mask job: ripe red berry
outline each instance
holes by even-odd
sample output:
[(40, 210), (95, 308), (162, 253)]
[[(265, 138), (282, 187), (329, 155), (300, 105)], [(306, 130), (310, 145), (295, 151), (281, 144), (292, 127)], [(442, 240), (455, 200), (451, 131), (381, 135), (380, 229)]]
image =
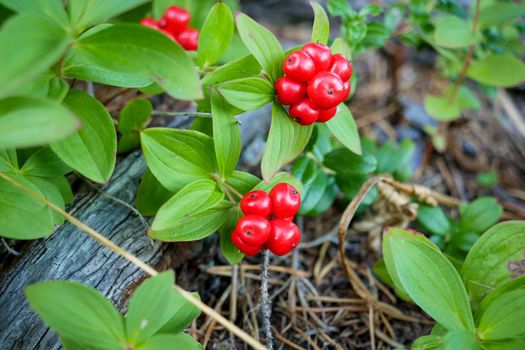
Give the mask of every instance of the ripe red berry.
[(177, 36), (177, 40), (179, 43), (185, 50), (190, 51), (196, 51), (198, 48), (199, 33), (196, 29), (192, 28), (188, 28), (183, 31), (179, 34)]
[(241, 199), (240, 204), (240, 208), (245, 215), (257, 215), (263, 217), (268, 217), (271, 213), (271, 200), (269, 196), (265, 191), (260, 190), (256, 190), (248, 193)]
[(268, 238), (271, 230), (269, 221), (262, 217), (254, 215), (246, 215), (239, 220), (236, 227), (235, 231), (237, 231), (240, 239), (245, 243), (251, 245), (262, 245)]
[(351, 86), (350, 81), (346, 81), (343, 86), (344, 86), (344, 90), (342, 98), (342, 102), (346, 100), (349, 96), (351, 91)]
[(332, 55), (329, 47), (325, 45), (321, 44), (313, 43), (309, 43), (303, 46), (302, 50), (310, 56), (314, 62), (317, 72), (326, 71), (329, 69), (330, 64)]
[(269, 194), (272, 201), (272, 214), (278, 219), (283, 219), (287, 218), (292, 217), (299, 211), (301, 200), (300, 196), (298, 192), (292, 185), (283, 182), (278, 184), (273, 187)]
[(333, 73), (327, 72), (320, 72), (315, 75), (313, 79), (309, 81), (307, 88), (307, 93), (313, 104), (314, 105), (321, 109), (329, 109), (335, 107), (344, 100), (344, 86), (340, 77)]
[(141, 25), (152, 28), (157, 30), (160, 28), (158, 23), (155, 19), (147, 17), (145, 18), (143, 18), (140, 22)]
[(319, 111), (315, 108), (310, 99), (305, 98), (290, 106), (289, 110), (289, 114), (295, 121), (301, 125), (305, 126), (310, 125), (316, 122), (319, 115)]
[(315, 64), (311, 57), (305, 52), (300, 50), (296, 50), (289, 55), (286, 59), (283, 64), (283, 70), (286, 75), (301, 81), (305, 82), (311, 79), (315, 75), (316, 71)]
[(276, 81), (275, 86), (276, 91), (279, 102), (286, 105), (290, 105), (299, 101), (305, 96), (306, 92), (306, 85), (303, 83), (290, 77), (285, 76), (280, 78)]
[(300, 231), (294, 223), (287, 220), (278, 219), (271, 221), (271, 228), (272, 226), (271, 234), (267, 242), (267, 246), (270, 251), (274, 254), (280, 256), (285, 255), (289, 253), (296, 247), (297, 247), (300, 241)]
[(188, 26), (190, 21), (190, 13), (186, 9), (175, 6), (169, 6), (165, 12), (161, 20), (161, 25), (174, 34), (178, 34), (185, 30)]
[(330, 108), (332, 109), (319, 110), (319, 116), (317, 120), (319, 122), (326, 122), (333, 118), (335, 115), (337, 111), (337, 107)]
[(336, 54), (332, 56), (330, 67), (329, 66), (329, 71), (339, 76), (344, 83), (349, 80), (352, 74), (352, 68), (350, 64), (344, 55), (340, 54)]
[(236, 229), (232, 234), (231, 239), (232, 243), (243, 253), (246, 255), (250, 256), (254, 256), (255, 255), (262, 250), (262, 246), (258, 245), (251, 245), (247, 244), (241, 240), (239, 233)]

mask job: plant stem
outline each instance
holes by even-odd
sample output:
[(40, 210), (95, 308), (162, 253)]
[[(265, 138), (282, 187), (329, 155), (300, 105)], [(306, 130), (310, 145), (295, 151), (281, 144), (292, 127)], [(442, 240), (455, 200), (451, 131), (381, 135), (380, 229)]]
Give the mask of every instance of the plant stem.
[(197, 117), (212, 118), (211, 113), (205, 112), (173, 112), (165, 111), (153, 110), (151, 115), (154, 116), (158, 116), (179, 117)]
[[(76, 218), (43, 197), (0, 171), (0, 177), (13, 185), (29, 194), (36, 199), (49, 207), (61, 215), (71, 223), (107, 248), (121, 256), (138, 267), (151, 276), (155, 276), (159, 274), (155, 269), (141, 260), (130, 252), (122, 248), (106, 238), (102, 235)], [(216, 311), (192, 296), (191, 294), (176, 284), (173, 287), (184, 299), (198, 308), (204, 313), (208, 315), (255, 349), (262, 350), (267, 349), (260, 343)]]
[(265, 336), (268, 350), (273, 350), (273, 338), (271, 326), (271, 303), (268, 290), (269, 269), (270, 255), (270, 251), (265, 249), (261, 277), (261, 311), (263, 332)]

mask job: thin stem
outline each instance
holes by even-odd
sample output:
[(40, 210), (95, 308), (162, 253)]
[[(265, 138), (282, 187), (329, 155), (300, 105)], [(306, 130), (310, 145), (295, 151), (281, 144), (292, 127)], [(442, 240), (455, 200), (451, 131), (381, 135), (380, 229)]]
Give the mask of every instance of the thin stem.
[(243, 197), (243, 195), (230, 185), (224, 182), (222, 184), (226, 187), (234, 194), (240, 199), (244, 198)]
[(173, 112), (165, 111), (153, 110), (151, 115), (154, 116), (158, 116), (179, 117), (197, 117), (212, 118), (212, 117), (211, 113), (205, 112)]
[(270, 254), (269, 250), (264, 250), (264, 260), (261, 275), (261, 311), (263, 332), (265, 336), (268, 350), (273, 350), (273, 338), (271, 326), (271, 303), (269, 295), (268, 287), (269, 271), (270, 258)]
[[(69, 214), (54, 204), (43, 197), (0, 171), (0, 177), (13, 185), (29, 194), (39, 201), (45, 204), (61, 215), (71, 223), (107, 248), (121, 256), (135, 265), (151, 276), (155, 276), (159, 274), (155, 269), (144, 262), (130, 252), (120, 247), (73, 216)], [(173, 287), (184, 299), (198, 308), (204, 313), (208, 315), (255, 349), (262, 350), (267, 349), (260, 343), (216, 311), (192, 296), (191, 294), (175, 284)]]
[[(231, 202), (235, 204), (237, 203), (229, 191), (232, 190), (236, 192), (233, 192), (239, 196), (240, 194), (222, 180), (220, 176), (217, 174), (213, 174), (212, 176), (221, 187), (228, 198)], [(242, 198), (242, 196), (238, 197), (241, 198)]]

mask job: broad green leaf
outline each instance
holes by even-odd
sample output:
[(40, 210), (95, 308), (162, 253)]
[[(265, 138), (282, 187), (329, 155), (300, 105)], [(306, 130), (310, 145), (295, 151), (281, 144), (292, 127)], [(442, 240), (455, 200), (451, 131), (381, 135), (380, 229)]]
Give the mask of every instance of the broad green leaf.
[(56, 177), (48, 178), (48, 180), (52, 182), (56, 187), (62, 196), (66, 205), (72, 203), (74, 198), (73, 192), (72, 191), (71, 186), (65, 176), (58, 176)]
[(472, 79), (480, 83), (491, 86), (502, 87), (510, 87), (521, 84), (525, 81), (525, 65), (520, 59), (509, 53), (505, 53), (500, 55), (496, 54), (490, 54), (484, 58), (477, 60), (472, 63), (467, 71), (467, 76)]
[(494, 197), (480, 197), (472, 202), (464, 205), (460, 207), (460, 211), (461, 215), (460, 220), (460, 227), (463, 232), (477, 232), (481, 233), (487, 230), (497, 222), (503, 212), (503, 208), (498, 203)]
[(0, 96), (16, 94), (18, 89), (22, 87), (39, 74), (50, 68), (52, 64), (56, 62), (65, 51), (68, 45), (69, 37), (65, 30), (48, 18), (32, 13), (24, 13), (12, 17), (4, 23), (0, 32), (0, 62), (2, 62), (2, 69), (0, 69)]
[(243, 42), (250, 52), (257, 60), (269, 78), (271, 82), (274, 82), (282, 75), (281, 70), (281, 65), (284, 59), (283, 51), (277, 38), (268, 30), (243, 13), (239, 13), (236, 17), (237, 28)]
[(110, 178), (113, 172), (116, 161), (116, 153), (117, 145), (116, 132), (111, 117), (105, 108), (99, 101), (87, 94), (76, 90), (71, 90), (62, 103), (68, 107), (81, 119), (83, 126), (79, 131), (72, 135), (51, 145), (52, 149), (59, 157), (63, 161), (81, 174), (94, 181), (101, 183), (107, 182)]
[[(53, 218), (50, 214), (48, 207), (26, 192), (22, 190), (3, 179), (0, 179), (0, 235), (4, 237), (15, 239), (35, 239), (47, 236), (52, 233), (53, 227)], [(19, 183), (40, 195), (43, 195), (36, 186), (27, 180), (20, 176), (14, 175), (8, 175), (13, 179)]]
[(482, 8), (479, 14), (479, 28), (484, 29), (493, 26), (514, 21), (525, 15), (525, 8), (522, 4), (518, 3), (502, 2), (495, 2), (483, 8)]
[(291, 174), (287, 172), (279, 172), (268, 182), (264, 181), (260, 181), (252, 190), (263, 190), (269, 192), (273, 187), (279, 183), (286, 182), (293, 186), (302, 196), (303, 194), (303, 187), (301, 182)]
[(143, 129), (150, 118), (153, 107), (150, 101), (145, 99), (134, 99), (127, 103), (121, 111), (119, 116), (118, 131), (123, 132), (139, 131)]
[(426, 336), (422, 336), (416, 339), (410, 348), (412, 350), (425, 350), (442, 349), (443, 342), (443, 338), (441, 336), (433, 335), (428, 335)]
[(315, 1), (311, 1), (310, 3), (314, 11), (315, 16), (312, 31), (311, 42), (325, 44), (327, 44), (329, 38), (330, 32), (329, 22), (328, 17), (322, 6)]
[(257, 77), (252, 77), (248, 78), (243, 78), (226, 82), (219, 85), (219, 92), (224, 99), (233, 106), (245, 111), (257, 109), (273, 101), (275, 94), (274, 87), (265, 79)]
[(154, 216), (162, 205), (170, 198), (174, 195), (174, 193), (165, 188), (153, 175), (149, 169), (145, 172), (138, 189), (135, 202), (135, 206), (143, 216)]
[(231, 239), (232, 234), (236, 226), (237, 222), (243, 215), (240, 209), (236, 206), (229, 210), (228, 218), (223, 226), (219, 229), (220, 239), (220, 248), (223, 255), (232, 266), (238, 263), (243, 259), (244, 255), (233, 243)]
[(467, 294), (460, 277), (453, 266), (441, 252), (421, 235), (408, 234), (399, 229), (391, 229), (385, 233), (384, 241), (389, 241), (392, 258), (392, 264), (385, 258), (389, 274), (392, 270), (390, 265), (394, 266), (397, 277), (392, 276), (394, 281), (398, 278), (400, 283), (411, 298), (418, 305), (435, 320), (449, 330), (463, 330), (474, 331), (474, 323)]
[(19, 173), (24, 176), (49, 177), (64, 175), (70, 172), (71, 168), (58, 158), (58, 156), (48, 147), (44, 147), (34, 153), (24, 163)]
[(484, 311), (481, 317), (478, 328), (478, 334), (481, 339), (486, 340), (502, 340), (525, 335), (525, 324), (523, 321), (525, 318), (525, 289), (518, 289), (502, 295), (491, 303)]
[(480, 343), (475, 334), (469, 331), (461, 330), (456, 330), (447, 333), (443, 338), (443, 350), (455, 350), (459, 349), (464, 350), (481, 350)]
[[(189, 302), (179, 293), (172, 288), (172, 294), (171, 298), (173, 299), (174, 309), (171, 319), (160, 329), (158, 333), (168, 333), (172, 334), (180, 332), (189, 326), (193, 320), (197, 318), (201, 314), (201, 310)], [(200, 300), (200, 297), (198, 293), (190, 293), (195, 299)]]
[(314, 126), (302, 126), (291, 119), (280, 104), (274, 103), (272, 109), (272, 122), (261, 164), (263, 178), (266, 182), (270, 181), (277, 171), (282, 167), (297, 157), (304, 149), (308, 142)]
[(25, 291), (29, 304), (50, 327), (64, 337), (73, 339), (78, 342), (98, 348), (111, 350), (121, 348), (125, 342), (125, 332), (123, 318), (108, 301), (96, 290), (78, 283), (65, 281), (47, 281), (28, 286)]
[(149, 77), (163, 87), (167, 93), (178, 99), (189, 100), (203, 98), (197, 72), (190, 58), (182, 48), (160, 32), (143, 26), (132, 24), (118, 24), (103, 29), (81, 39), (73, 46), (73, 50), (91, 63), (103, 69), (120, 74), (138, 73)]
[(523, 252), (525, 249), (525, 221), (507, 221), (494, 226), (484, 233), (474, 245), (466, 257), (461, 273), (464, 282), (472, 302), (477, 303), (487, 293), (514, 278), (522, 274), (521, 266), (523, 259)]
[(234, 171), (231, 175), (226, 181), (227, 185), (231, 186), (237, 191), (241, 194), (244, 195), (252, 190), (255, 186), (262, 181), (256, 176), (246, 172), (238, 171)]
[(327, 6), (329, 11), (332, 16), (340, 16), (344, 18), (347, 18), (356, 14), (354, 10), (351, 8), (350, 3), (346, 0), (328, 0), (327, 2)]
[(376, 170), (377, 162), (375, 158), (371, 155), (366, 153), (359, 155), (353, 153), (346, 149), (338, 148), (325, 155), (323, 164), (327, 167), (334, 170), (339, 174), (344, 174), (348, 175), (357, 174), (367, 174)]
[(0, 148), (0, 171), (13, 174), (17, 174), (19, 169), (17, 154), (15, 149), (10, 149)]
[(97, 348), (87, 344), (80, 343), (75, 340), (74, 340), (61, 336), (60, 339), (64, 350), (101, 350), (101, 348)]
[(476, 43), (478, 39), (478, 35), (473, 35), (471, 28), (473, 26), (463, 19), (450, 15), (438, 19), (435, 24), (434, 37), (434, 44), (447, 48), (462, 48)]
[(234, 21), (232, 13), (228, 5), (218, 1), (211, 9), (202, 27), (198, 45), (197, 62), (199, 66), (203, 67), (214, 64), (220, 59), (230, 44), (234, 31)]
[[(148, 234), (153, 238), (168, 241), (180, 241), (195, 240), (206, 236), (212, 233), (222, 225), (220, 214), (225, 208), (219, 205), (224, 197), (224, 193), (220, 190), (215, 182), (210, 180), (197, 180), (187, 185), (178, 192), (162, 206), (157, 213)], [(196, 221), (200, 226), (200, 230), (192, 231), (195, 227), (187, 224), (194, 224)]]
[(174, 275), (172, 270), (163, 272), (156, 276), (147, 279), (136, 289), (130, 300), (126, 317), (126, 332), (128, 339), (135, 343), (140, 343), (150, 338), (168, 322), (173, 314), (175, 306), (173, 295)]
[(0, 4), (1, 4), (13, 10), (22, 14), (26, 14), (28, 13), (42, 15), (54, 21), (62, 27), (67, 27), (69, 24), (69, 20), (63, 4), (61, 0), (0, 0)]
[(525, 275), (522, 275), (514, 279), (508, 281), (489, 293), (486, 297), (483, 298), (476, 311), (475, 320), (479, 323), (480, 316), (484, 313), (486, 309), (490, 306), (503, 295), (516, 290), (525, 290)]
[(165, 128), (151, 128), (141, 132), (141, 139), (142, 149), (148, 166), (152, 173), (162, 185), (171, 191), (175, 192), (190, 183), (196, 180), (206, 178), (212, 179), (212, 174), (217, 173), (217, 168), (213, 143), (213, 139), (206, 135), (200, 132), (192, 130), (177, 130)]
[(134, 150), (139, 148), (140, 144), (140, 134), (137, 132), (128, 132), (130, 133), (126, 133), (122, 134), (118, 141), (117, 153), (120, 154), (126, 153)]
[(331, 49), (332, 53), (335, 54), (343, 54), (346, 58), (350, 60), (352, 57), (352, 53), (351, 49), (348, 44), (348, 42), (344, 39), (340, 37), (337, 37), (332, 44)]
[(427, 232), (441, 236), (445, 236), (450, 233), (451, 229), (449, 220), (446, 215), (444, 211), (438, 206), (420, 205), (418, 210), (417, 217), (417, 221)]
[(237, 165), (241, 151), (242, 146), (240, 126), (236, 118), (229, 110), (224, 100), (214, 91), (211, 97), (213, 132), (213, 137), (215, 153), (218, 168), (220, 175), (223, 180), (229, 177), (235, 169)]
[(483, 348), (485, 350), (523, 350), (525, 347), (525, 338), (519, 338), (515, 339), (512, 339), (500, 341), (486, 341), (482, 342)]
[(78, 33), (89, 27), (101, 23), (107, 22), (109, 19), (147, 2), (149, 0), (88, 0), (68, 0), (68, 8), (72, 24)]
[[(65, 209), (65, 203), (60, 191), (58, 189), (52, 182), (45, 178), (40, 177), (36, 176), (26, 176), (25, 178), (34, 185), (38, 188), (43, 197), (63, 210)], [(48, 213), (53, 219), (54, 224), (59, 225), (64, 224), (65, 218), (61, 215), (52, 209), (48, 207)]]
[(459, 118), (461, 115), (461, 108), (455, 103), (451, 102), (447, 96), (442, 96), (426, 95), (424, 101), (424, 105), (425, 109), (429, 115), (437, 120), (442, 121), (450, 121)]
[(0, 100), (0, 147), (13, 148), (21, 148), (41, 145), (58, 140), (72, 133), (80, 127), (80, 123), (73, 113), (66, 108), (55, 102), (38, 98), (30, 97), (9, 97)]
[(330, 120), (326, 124), (335, 138), (351, 151), (357, 154), (361, 154), (361, 147), (358, 129), (352, 114), (346, 105), (342, 103), (337, 107), (337, 114)]
[(190, 335), (183, 333), (177, 334), (163, 334), (157, 335), (151, 338), (139, 346), (136, 350), (160, 350), (173, 349), (196, 350), (203, 350), (203, 346), (190, 336)]

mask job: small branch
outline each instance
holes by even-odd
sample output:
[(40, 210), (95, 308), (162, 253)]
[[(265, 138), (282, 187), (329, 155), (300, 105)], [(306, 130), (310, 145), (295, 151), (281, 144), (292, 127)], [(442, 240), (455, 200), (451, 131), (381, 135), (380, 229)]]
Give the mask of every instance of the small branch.
[(21, 253), (15, 250), (9, 246), (7, 242), (6, 242), (4, 238), (2, 238), (1, 241), (3, 245), (7, 252), (15, 256), (20, 256), (21, 254)]
[(270, 254), (270, 250), (264, 250), (264, 259), (262, 271), (261, 276), (261, 311), (263, 332), (265, 336), (268, 350), (273, 350), (273, 339), (271, 325), (271, 303), (268, 290), (269, 268)]
[(212, 118), (212, 117), (211, 113), (205, 112), (173, 112), (165, 111), (153, 110), (151, 115), (153, 116), (157, 116), (178, 117), (197, 117)]

